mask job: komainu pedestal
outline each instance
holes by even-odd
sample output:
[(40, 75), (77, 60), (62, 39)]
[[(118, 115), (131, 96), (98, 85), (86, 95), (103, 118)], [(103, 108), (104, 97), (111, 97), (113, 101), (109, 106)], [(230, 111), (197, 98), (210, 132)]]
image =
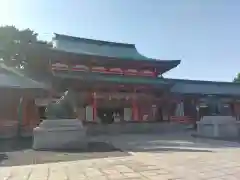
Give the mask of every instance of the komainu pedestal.
[(57, 120), (44, 120), (40, 125), (33, 130), (33, 149), (66, 149), (81, 148), (85, 148), (87, 144), (86, 137), (86, 132), (84, 127), (83, 126), (81, 121), (77, 119), (59, 119)]
[(64, 149), (83, 148), (87, 147), (86, 132), (81, 121), (77, 119), (75, 119), (76, 115), (75, 109), (76, 110), (78, 106), (84, 105), (78, 102), (77, 101), (77, 93), (73, 90), (67, 90), (58, 102), (48, 104), (46, 112), (47, 120), (43, 120), (41, 124), (33, 130), (33, 149)]
[(239, 136), (238, 123), (235, 118), (236, 117), (228, 116), (204, 116), (197, 124), (197, 134), (201, 136), (209, 137), (222, 138), (234, 138)]

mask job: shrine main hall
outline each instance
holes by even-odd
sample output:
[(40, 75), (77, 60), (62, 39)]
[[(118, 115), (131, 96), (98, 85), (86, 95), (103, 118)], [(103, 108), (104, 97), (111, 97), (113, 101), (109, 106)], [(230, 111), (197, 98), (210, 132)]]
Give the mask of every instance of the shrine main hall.
[(75, 37), (65, 35), (55, 34), (53, 41), (53, 47), (40, 56), (41, 60), (35, 65), (39, 72), (45, 72), (38, 67), (50, 66), (49, 78), (57, 96), (69, 88), (75, 88), (79, 93), (79, 99), (84, 100), (86, 107), (78, 109), (80, 118), (88, 122), (101, 122), (108, 123), (125, 121), (129, 122), (154, 121), (164, 122), (165, 121), (194, 121), (202, 116), (211, 115), (231, 115), (237, 117), (240, 113), (240, 84), (229, 82), (220, 82), (174, 79), (163, 78), (165, 73), (178, 66), (182, 62), (179, 60), (168, 60), (152, 59), (144, 56), (138, 52), (134, 44), (128, 44), (95, 40)]
[[(31, 119), (44, 119), (44, 112), (48, 103), (56, 101), (64, 97), (64, 93), (69, 89), (73, 89), (79, 94), (78, 99), (85, 106), (78, 106), (76, 117), (87, 123), (97, 124), (131, 123), (150, 122), (167, 122), (190, 123), (197, 121), (204, 116), (234, 116), (238, 120), (240, 113), (240, 84), (229, 82), (220, 82), (165, 78), (163, 74), (179, 66), (182, 60), (164, 60), (148, 58), (138, 52), (134, 44), (119, 43), (75, 37), (61, 34), (55, 34), (52, 41), (53, 46), (48, 48), (37, 47), (33, 45), (25, 49), (28, 59), (34, 59), (34, 62), (29, 64), (31, 71), (27, 72), (26, 76), (36, 81), (47, 84), (51, 90), (48, 96), (34, 97), (35, 106), (38, 111), (33, 117), (29, 118), (26, 112), (21, 121), (23, 127), (28, 127), (31, 123)], [(2, 122), (11, 121), (18, 121), (17, 116), (12, 113), (7, 117), (7, 113), (1, 120)], [(25, 105), (23, 111), (28, 112), (30, 106)], [(31, 100), (31, 107), (34, 105)]]

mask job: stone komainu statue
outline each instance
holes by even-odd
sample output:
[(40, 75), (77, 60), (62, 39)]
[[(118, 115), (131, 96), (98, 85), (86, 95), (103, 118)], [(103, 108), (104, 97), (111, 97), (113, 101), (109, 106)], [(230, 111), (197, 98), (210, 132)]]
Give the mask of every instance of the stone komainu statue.
[(64, 94), (57, 102), (49, 104), (46, 109), (46, 118), (49, 119), (74, 119), (76, 118), (77, 100), (78, 99), (76, 94), (73, 90), (69, 90), (64, 93)]
[(33, 133), (33, 149), (73, 149), (86, 148), (88, 143), (86, 139), (86, 130), (81, 120), (77, 118), (77, 112), (76, 114), (77, 107), (80, 107), (83, 103), (83, 98), (79, 98), (78, 94), (71, 90), (67, 90), (63, 95), (60, 100), (55, 103), (51, 103), (47, 106), (46, 110), (46, 114), (47, 120), (43, 120), (38, 127), (34, 128)]

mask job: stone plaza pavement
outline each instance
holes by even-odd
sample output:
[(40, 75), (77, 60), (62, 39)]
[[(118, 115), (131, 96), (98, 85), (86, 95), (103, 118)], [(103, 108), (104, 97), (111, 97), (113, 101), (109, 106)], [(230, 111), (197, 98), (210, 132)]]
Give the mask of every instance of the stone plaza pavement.
[(0, 180), (96, 180), (117, 180), (119, 179), (134, 180), (148, 179), (153, 180), (202, 180), (206, 179), (213, 180), (240, 180), (240, 144), (232, 142), (228, 142), (203, 139), (195, 139), (186, 134), (173, 134), (171, 135), (126, 135), (107, 137), (97, 137), (97, 140), (108, 141), (125, 151), (129, 151), (129, 156), (121, 157), (113, 157), (98, 159), (84, 160), (67, 162), (43, 164), (11, 167), (0, 167)]

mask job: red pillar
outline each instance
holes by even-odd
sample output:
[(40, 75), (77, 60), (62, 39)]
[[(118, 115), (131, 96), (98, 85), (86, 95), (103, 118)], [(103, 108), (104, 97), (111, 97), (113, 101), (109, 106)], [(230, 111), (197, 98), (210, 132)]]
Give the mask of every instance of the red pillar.
[(234, 102), (234, 115), (236, 116), (237, 120), (240, 120), (240, 103), (238, 102)]
[(134, 96), (132, 99), (132, 117), (134, 121), (139, 121), (139, 118), (138, 105), (137, 103), (135, 93)]
[(155, 69), (154, 67), (154, 77), (157, 77), (158, 76), (157, 71), (156, 67)]
[(93, 104), (92, 102), (93, 114), (93, 121), (97, 120), (96, 119), (97, 113), (97, 107), (96, 96), (96, 92), (93, 92), (92, 95)]
[(21, 126), (25, 126), (24, 127), (28, 125), (29, 125), (28, 119), (27, 116), (28, 118), (28, 113), (27, 108), (28, 110), (27, 106), (28, 106), (27, 102), (27, 98), (25, 97), (23, 97), (22, 102), (21, 106), (22, 105), (21, 109), (22, 111), (22, 117)]

